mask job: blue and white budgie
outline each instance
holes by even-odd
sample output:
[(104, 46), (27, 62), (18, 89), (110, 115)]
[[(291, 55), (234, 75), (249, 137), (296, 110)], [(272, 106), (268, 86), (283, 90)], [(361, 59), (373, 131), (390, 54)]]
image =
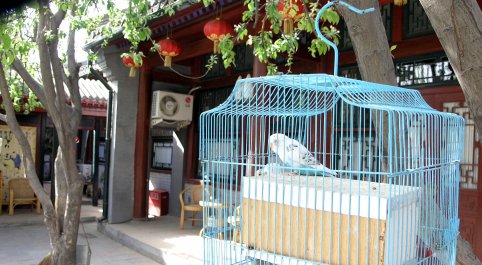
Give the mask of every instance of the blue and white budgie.
[(296, 171), (291, 171), (282, 167), (280, 164), (276, 163), (268, 163), (258, 170), (256, 172), (256, 176), (260, 177), (263, 176), (278, 176), (282, 175), (291, 176), (299, 176), (299, 173)]
[(297, 141), (288, 137), (283, 134), (274, 134), (269, 137), (269, 145), (271, 150), (278, 155), (280, 159), (286, 166), (290, 166), (295, 168), (295, 170), (301, 174), (308, 175), (333, 176), (337, 176), (337, 173), (318, 162), (311, 152), (304, 146)]

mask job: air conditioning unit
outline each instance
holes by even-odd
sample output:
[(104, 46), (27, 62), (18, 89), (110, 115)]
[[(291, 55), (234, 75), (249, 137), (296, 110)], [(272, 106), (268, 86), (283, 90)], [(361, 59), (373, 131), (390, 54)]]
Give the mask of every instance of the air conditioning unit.
[(152, 120), (175, 121), (192, 121), (193, 101), (193, 96), (170, 92), (162, 91), (154, 91), (152, 99), (151, 116)]

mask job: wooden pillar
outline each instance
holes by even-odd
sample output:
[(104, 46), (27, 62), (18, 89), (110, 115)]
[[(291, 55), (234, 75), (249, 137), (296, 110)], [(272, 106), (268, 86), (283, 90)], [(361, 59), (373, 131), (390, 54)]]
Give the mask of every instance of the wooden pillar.
[(253, 67), (253, 77), (267, 76), (267, 68), (266, 64), (260, 62), (256, 56), (254, 54)]
[(147, 167), (148, 163), (148, 151), (149, 149), (148, 144), (150, 115), (151, 89), (150, 85), (151, 83), (151, 73), (152, 67), (148, 64), (144, 64), (141, 69), (140, 74), (137, 109), (136, 139), (134, 168), (134, 205), (133, 214), (134, 218), (141, 218), (147, 216), (147, 177), (148, 171)]
[(392, 18), (393, 23), (392, 24), (392, 38), (391, 43), (397, 43), (402, 41), (403, 39), (403, 23), (404, 25), (403, 18), (403, 6), (397, 6), (393, 5)]
[[(199, 99), (196, 100), (197, 95), (200, 95), (194, 92), (195, 99), (193, 105), (194, 108), (193, 113), (193, 118), (191, 124), (187, 128), (187, 140), (188, 138), (187, 150), (185, 156), (184, 171), (183, 182), (195, 183), (199, 183), (199, 181), (195, 180), (197, 173), (198, 160), (199, 138), (199, 120), (200, 110), (198, 113), (200, 103)], [(192, 72), (193, 76), (202, 76), (201, 69), (202, 62), (201, 59), (203, 57), (197, 57), (193, 59)], [(193, 82), (192, 87), (200, 86), (200, 83)]]
[[(257, 150), (257, 145), (261, 140), (260, 126), (260, 122), (259, 118), (255, 117), (250, 117), (249, 124), (250, 124), (249, 131), (250, 136), (248, 140), (249, 141), (248, 160), (248, 164), (255, 164), (260, 162), (254, 159), (254, 155), (260, 150)], [(260, 62), (254, 54), (253, 67), (253, 77), (267, 76), (267, 69), (266, 64)], [(246, 176), (254, 176), (256, 169), (251, 166), (247, 166), (246, 171)]]

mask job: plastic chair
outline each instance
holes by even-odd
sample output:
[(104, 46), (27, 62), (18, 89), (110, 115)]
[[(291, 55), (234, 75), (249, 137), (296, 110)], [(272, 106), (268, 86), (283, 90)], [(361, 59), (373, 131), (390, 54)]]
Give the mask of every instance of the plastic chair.
[(29, 205), (36, 206), (36, 212), (40, 215), (40, 200), (36, 197), (34, 192), (26, 178), (16, 178), (8, 180), (9, 198), (9, 215), (14, 215), (14, 207), (18, 205)]
[[(192, 221), (192, 225), (194, 226), (195, 221), (202, 221), (202, 216), (198, 218), (196, 217), (197, 213), (202, 213), (203, 209), (199, 202), (202, 198), (203, 186), (201, 185), (193, 185), (195, 186), (190, 186), (186, 188), (180, 192), (179, 197), (181, 204), (180, 230), (184, 228), (184, 220), (188, 220)], [(192, 212), (192, 217), (185, 217), (185, 211)], [(186, 199), (190, 198), (189, 201)]]

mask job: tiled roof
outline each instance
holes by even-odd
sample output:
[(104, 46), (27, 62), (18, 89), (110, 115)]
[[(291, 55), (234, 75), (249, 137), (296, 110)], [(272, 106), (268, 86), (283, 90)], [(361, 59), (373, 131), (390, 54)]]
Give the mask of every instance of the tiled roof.
[[(168, 22), (155, 26), (151, 26), (152, 34), (151, 38), (155, 39), (181, 26), (185, 26), (187, 22), (191, 22), (196, 19), (212, 15), (214, 11), (216, 13), (219, 7), (224, 8), (239, 2), (240, 1), (234, 0), (219, 0), (205, 7), (203, 4), (191, 4), (199, 7), (191, 11), (181, 15), (180, 16), (179, 11), (186, 9), (192, 5), (187, 4), (179, 8), (177, 15), (171, 16)], [(86, 44), (83, 48), (85, 50), (95, 49), (100, 47), (107, 37), (105, 36), (98, 36), (97, 38)], [(116, 44), (119, 47), (123, 47), (131, 45), (128, 40), (122, 39), (122, 33), (121, 35), (122, 28), (114, 29), (115, 34), (108, 40), (111, 41), (118, 39), (121, 39), (123, 40)], [(167, 15), (160, 15), (148, 22), (148, 24), (151, 24)], [(153, 13), (158, 13), (159, 10), (155, 10), (151, 8)]]
[[(100, 81), (96, 80), (80, 78), (79, 81), (79, 87), (82, 103), (83, 108), (99, 108), (106, 109), (108, 104), (108, 91)], [(70, 97), (68, 90), (67, 91), (67, 96)]]
[(82, 100), (82, 105), (85, 107), (89, 107), (106, 108), (108, 103), (108, 91), (101, 82), (97, 80), (85, 79), (81, 78), (79, 81), (79, 87)]

